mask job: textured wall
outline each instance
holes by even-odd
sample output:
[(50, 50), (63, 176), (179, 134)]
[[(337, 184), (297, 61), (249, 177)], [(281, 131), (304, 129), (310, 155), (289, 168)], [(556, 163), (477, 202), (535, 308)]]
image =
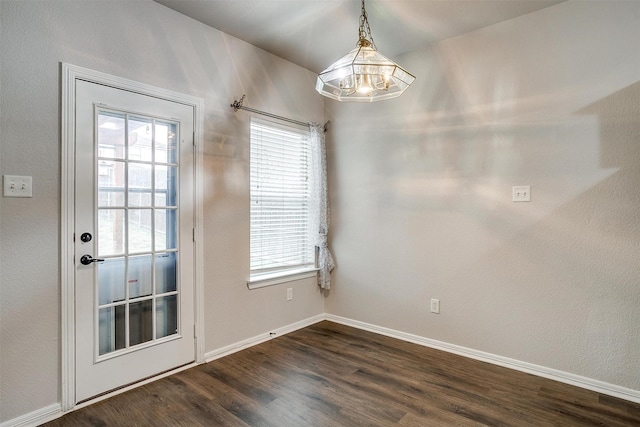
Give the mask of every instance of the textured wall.
[[(332, 218), (331, 244), (337, 262), (333, 287), (326, 303), (326, 312), (639, 390), (640, 287), (640, 2), (567, 2), (406, 54), (397, 60), (418, 78), (402, 97), (379, 104), (353, 105), (325, 102), (332, 124), (329, 144), (330, 186)], [(512, 203), (512, 185), (531, 185), (531, 203)], [(429, 314), (429, 298), (441, 299), (441, 315)]]
[(323, 103), (314, 90), (315, 75), (245, 43), (189, 19), (151, 1), (4, 1), (0, 1), (0, 156), (1, 174), (33, 175), (33, 199), (0, 199), (0, 423), (48, 406), (60, 401), (60, 295), (59, 268), (60, 180), (59, 99), (61, 61), (199, 97), (205, 99), (204, 147), (205, 201), (205, 351), (211, 351), (324, 312), (322, 298), (312, 280), (286, 284), (294, 289), (295, 300), (286, 303), (285, 285), (248, 292), (245, 282), (248, 275), (248, 197), (248, 112), (233, 113), (229, 103), (246, 92), (247, 105), (298, 119), (324, 122)]

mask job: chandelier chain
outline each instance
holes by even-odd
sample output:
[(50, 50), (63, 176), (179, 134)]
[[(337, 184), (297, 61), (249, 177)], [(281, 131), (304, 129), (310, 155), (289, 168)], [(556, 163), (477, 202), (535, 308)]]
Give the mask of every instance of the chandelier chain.
[(366, 40), (370, 42), (371, 46), (376, 50), (376, 47), (372, 36), (367, 14), (365, 7), (364, 0), (362, 0), (361, 5), (361, 14), (359, 24), (358, 45), (361, 45), (362, 40)]

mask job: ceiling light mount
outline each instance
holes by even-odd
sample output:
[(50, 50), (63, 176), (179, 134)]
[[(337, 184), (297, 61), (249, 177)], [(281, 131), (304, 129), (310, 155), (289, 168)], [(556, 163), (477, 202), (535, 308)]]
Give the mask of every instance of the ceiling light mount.
[(394, 98), (401, 95), (411, 83), (415, 80), (414, 76), (401, 67), (378, 52), (372, 37), (365, 6), (362, 0), (361, 5), (361, 15), (359, 20), (358, 41), (355, 48), (318, 75), (316, 89), (320, 94), (342, 102), (371, 102)]
[(362, 0), (361, 5), (361, 14), (359, 20), (358, 41), (357, 46), (363, 47), (361, 46), (367, 47), (371, 46), (376, 49), (373, 39), (364, 3), (364, 0)]

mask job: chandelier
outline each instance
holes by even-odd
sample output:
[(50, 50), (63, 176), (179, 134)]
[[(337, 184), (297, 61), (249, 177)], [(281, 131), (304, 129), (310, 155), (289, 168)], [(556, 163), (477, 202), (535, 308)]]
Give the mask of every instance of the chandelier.
[(320, 94), (342, 102), (371, 102), (399, 97), (416, 78), (404, 69), (378, 52), (372, 36), (363, 0), (360, 14), (357, 47), (335, 62), (318, 75), (316, 89)]

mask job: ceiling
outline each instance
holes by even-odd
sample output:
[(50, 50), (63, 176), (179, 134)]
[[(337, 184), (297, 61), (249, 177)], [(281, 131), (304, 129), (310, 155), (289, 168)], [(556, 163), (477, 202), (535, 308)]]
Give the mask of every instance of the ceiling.
[[(317, 73), (355, 47), (358, 37), (358, 28), (361, 5), (359, 0), (155, 0), (156, 2)], [(365, 5), (373, 38), (379, 51), (389, 58), (422, 47), (434, 42), (462, 34), (544, 8), (565, 0), (366, 0)]]

